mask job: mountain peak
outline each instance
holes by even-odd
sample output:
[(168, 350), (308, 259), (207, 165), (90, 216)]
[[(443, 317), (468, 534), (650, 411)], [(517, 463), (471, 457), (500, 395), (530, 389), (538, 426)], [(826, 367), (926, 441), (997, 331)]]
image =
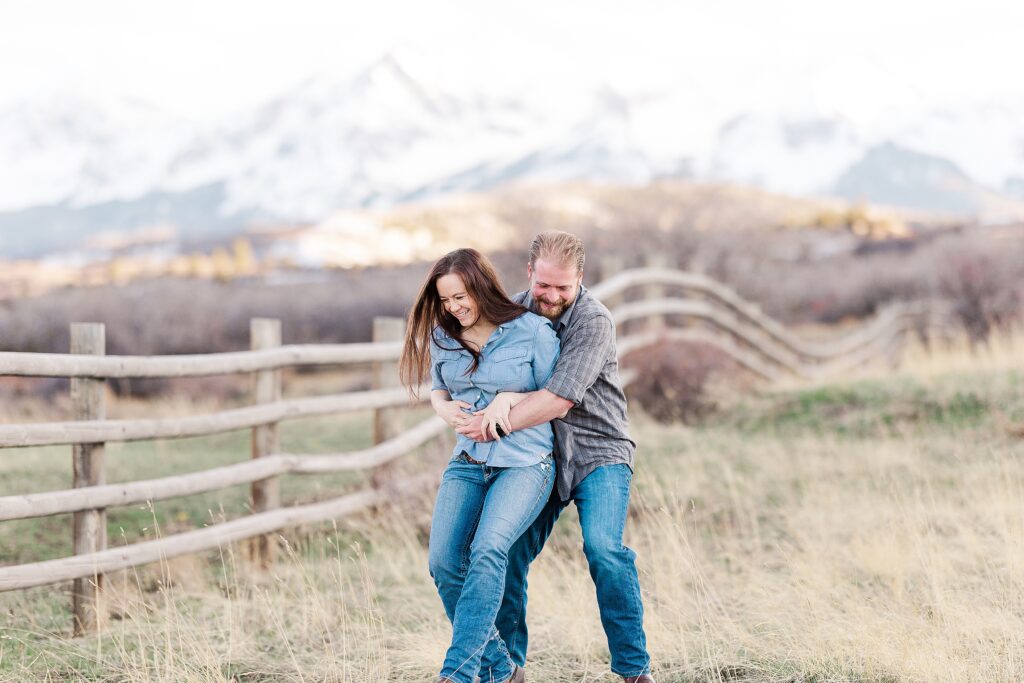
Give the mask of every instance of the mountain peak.
[(353, 93), (365, 97), (373, 97), (384, 98), (397, 103), (409, 97), (431, 115), (442, 116), (453, 113), (459, 108), (453, 98), (445, 94), (432, 76), (423, 57), (411, 49), (396, 49), (386, 53), (369, 66), (352, 81), (351, 88)]
[(867, 201), (895, 206), (965, 214), (975, 213), (982, 208), (983, 189), (973, 181), (954, 163), (946, 159), (925, 154), (902, 147), (890, 139), (868, 149), (863, 157), (840, 176), (835, 185), (835, 193), (839, 196), (856, 201)]

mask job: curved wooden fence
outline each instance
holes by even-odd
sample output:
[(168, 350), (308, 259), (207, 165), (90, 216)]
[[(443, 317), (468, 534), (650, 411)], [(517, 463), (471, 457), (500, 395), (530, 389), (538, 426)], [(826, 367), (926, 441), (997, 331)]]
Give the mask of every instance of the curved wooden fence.
[[(375, 319), (375, 342), (362, 344), (281, 346), (280, 322), (262, 319), (252, 321), (252, 351), (184, 356), (144, 357), (104, 356), (103, 325), (73, 324), (71, 354), (0, 353), (0, 375), (71, 377), (75, 421), (0, 426), (0, 448), (71, 444), (73, 448), (73, 486), (70, 490), (0, 497), (0, 521), (74, 513), (74, 556), (0, 568), (0, 592), (72, 580), (75, 633), (96, 629), (101, 620), (95, 608), (104, 573), (252, 539), (253, 557), (264, 567), (273, 562), (275, 543), (270, 533), (291, 526), (336, 518), (381, 503), (396, 492), (436, 480), (429, 475), (394, 483), (390, 489), (371, 488), (315, 504), (280, 507), (279, 476), (369, 469), (385, 464), (448, 432), (445, 424), (434, 416), (403, 432), (396, 427), (394, 409), (411, 405), (406, 390), (397, 386), (395, 363), (400, 353), (404, 321), (393, 319)], [(948, 313), (935, 305), (894, 304), (854, 330), (824, 342), (799, 337), (724, 286), (700, 275), (656, 267), (622, 272), (591, 288), (592, 293), (610, 304), (638, 286), (650, 297), (614, 305), (613, 314), (619, 327), (639, 319), (651, 322), (641, 331), (618, 335), (619, 355), (656, 343), (677, 340), (711, 343), (749, 370), (770, 382), (788, 374), (806, 380), (846, 370), (880, 357), (890, 357), (911, 330), (940, 323)], [(104, 383), (107, 378), (167, 378), (251, 372), (254, 386), (252, 406), (187, 417), (117, 420), (105, 418)], [(105, 483), (104, 443), (216, 434), (241, 429), (252, 430), (252, 460), (194, 473), (118, 484)], [(246, 483), (252, 484), (253, 515), (156, 540), (115, 548), (106, 548), (105, 508), (196, 494)], [(336, 414), (375, 409), (374, 447), (359, 451), (317, 455), (279, 453), (277, 426), (283, 420)], [(282, 400), (281, 368), (374, 362), (374, 390)], [(668, 290), (678, 290), (687, 296), (664, 296)], [(628, 383), (634, 377), (626, 367), (622, 380)], [(666, 323), (677, 319), (687, 323), (679, 328)]]
[[(635, 319), (657, 319), (660, 324), (642, 333), (620, 335), (617, 343), (620, 356), (662, 340), (697, 341), (714, 345), (750, 371), (769, 381), (776, 380), (787, 374), (803, 379), (811, 380), (845, 372), (880, 357), (891, 357), (909, 333), (945, 329), (952, 312), (941, 302), (898, 302), (890, 304), (870, 320), (849, 331), (825, 341), (806, 340), (794, 334), (727, 287), (703, 275), (662, 268), (643, 268), (619, 273), (594, 286), (590, 292), (607, 303), (634, 287), (655, 288), (660, 296), (611, 306), (617, 326)], [(701, 328), (670, 329), (660, 320), (668, 314), (703, 324)], [(673, 288), (701, 298), (665, 297), (661, 288)]]

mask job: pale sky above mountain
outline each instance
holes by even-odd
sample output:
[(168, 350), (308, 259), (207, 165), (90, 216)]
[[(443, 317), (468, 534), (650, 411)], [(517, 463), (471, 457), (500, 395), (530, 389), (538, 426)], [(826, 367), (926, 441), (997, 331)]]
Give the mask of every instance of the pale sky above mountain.
[(365, 3), (300, 0), (269, 3), (240, 0), (179, 0), (160, 4), (130, 0), (35, 0), (30, 3), (5, 3), (0, 15), (0, 105), (35, 94), (69, 90), (88, 95), (130, 95), (185, 115), (201, 117), (226, 113), (270, 97), (313, 75), (348, 76), (389, 51), (398, 50), (429, 82), (462, 85), (513, 96), (517, 90), (543, 83), (553, 88), (607, 84), (628, 92), (692, 90), (732, 106), (806, 105), (860, 107), (865, 117), (891, 106), (935, 105), (965, 99), (994, 100), (1021, 93), (1015, 66), (1024, 63), (1024, 4), (1005, 0), (903, 1), (752, 0), (595, 2), (527, 0), (516, 4), (459, 0), (438, 3), (392, 0)]

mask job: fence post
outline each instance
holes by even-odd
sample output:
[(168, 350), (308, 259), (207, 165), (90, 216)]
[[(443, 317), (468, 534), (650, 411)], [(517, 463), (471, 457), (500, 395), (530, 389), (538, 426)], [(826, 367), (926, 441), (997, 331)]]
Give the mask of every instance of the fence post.
[[(374, 410), (373, 427), (373, 444), (379, 444), (401, 433), (400, 413), (398, 408), (382, 408)], [(406, 325), (404, 318), (394, 317), (375, 317), (373, 321), (372, 342), (390, 342), (404, 340)], [(372, 375), (372, 389), (394, 388), (400, 385), (397, 362), (373, 362)]]
[[(100, 604), (103, 580), (102, 574), (95, 573), (91, 576), (74, 580), (72, 596), (73, 632), (75, 636), (97, 631), (103, 625), (102, 609)], [(105, 508), (73, 512), (73, 550), (75, 555), (87, 554), (107, 549), (106, 515)], [(104, 442), (72, 445), (73, 488), (101, 485), (106, 483)], [(105, 380), (96, 378), (72, 378), (70, 389), (75, 420), (105, 420)], [(70, 350), (72, 354), (105, 355), (105, 326), (100, 323), (73, 323), (70, 327), (71, 343)]]
[[(251, 349), (258, 350), (281, 346), (282, 339), (280, 319), (255, 318), (250, 321)], [(255, 404), (270, 403), (280, 400), (282, 396), (281, 369), (253, 372), (253, 392)], [(280, 479), (276, 476), (254, 482), (251, 486), (252, 510), (257, 513), (280, 508)], [(268, 456), (279, 452), (279, 429), (277, 423), (273, 423), (252, 428), (252, 459)], [(260, 569), (267, 569), (273, 564), (276, 554), (275, 534), (267, 534), (250, 539), (250, 556)]]
[[(660, 269), (669, 267), (669, 260), (664, 254), (656, 253), (649, 253), (645, 259), (645, 266), (648, 268), (658, 268)], [(649, 284), (644, 289), (644, 299), (660, 299), (666, 297), (666, 291), (664, 285), (660, 284)], [(647, 330), (654, 332), (662, 331), (666, 325), (666, 321), (664, 315), (652, 315), (647, 318), (646, 325)]]
[[(398, 435), (402, 430), (399, 408), (380, 408), (373, 411), (373, 443), (378, 444)], [(404, 318), (390, 317), (375, 317), (373, 321), (372, 342), (392, 342), (404, 339), (406, 324)], [(372, 389), (382, 389), (399, 386), (398, 366), (396, 362), (377, 361), (372, 364)], [(396, 462), (375, 467), (371, 475), (371, 482), (374, 487), (379, 488), (386, 485), (392, 477)]]

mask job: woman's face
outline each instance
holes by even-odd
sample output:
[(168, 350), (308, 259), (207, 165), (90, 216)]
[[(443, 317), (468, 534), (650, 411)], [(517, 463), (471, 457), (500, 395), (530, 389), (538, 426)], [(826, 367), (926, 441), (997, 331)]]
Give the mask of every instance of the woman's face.
[(477, 322), (479, 315), (478, 305), (468, 292), (461, 277), (455, 273), (450, 273), (440, 277), (437, 281), (436, 285), (442, 304), (447, 312), (455, 316), (464, 329), (471, 327)]

